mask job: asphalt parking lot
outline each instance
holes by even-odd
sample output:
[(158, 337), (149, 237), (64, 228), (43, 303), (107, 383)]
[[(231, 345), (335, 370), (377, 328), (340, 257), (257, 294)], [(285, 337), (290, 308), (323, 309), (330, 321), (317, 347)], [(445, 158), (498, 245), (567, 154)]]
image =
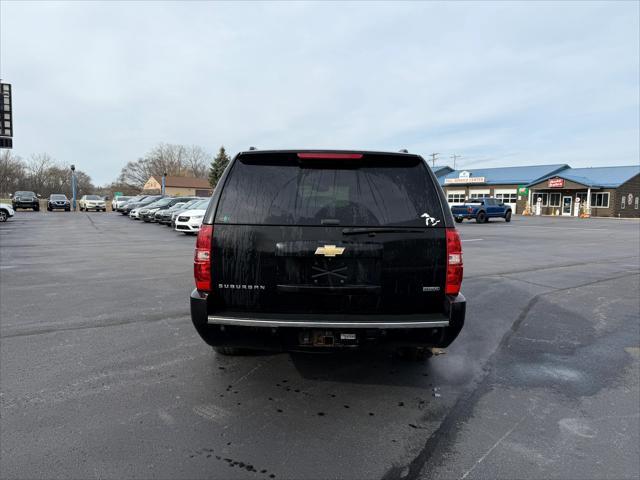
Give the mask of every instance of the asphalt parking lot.
[(137, 223), (114, 213), (21, 213), (0, 227), (0, 477), (5, 478), (236, 478), (262, 479), (369, 478), (392, 479), (443, 478), (637, 478), (640, 474), (640, 284), (640, 222), (605, 219), (543, 218), (514, 217), (513, 222), (465, 223), (460, 226), (466, 263), (463, 291), (468, 300), (466, 327), (447, 352), (423, 362), (403, 361), (384, 354), (218, 356), (200, 340), (190, 322), (188, 296), (192, 286), (192, 257), (195, 238), (179, 234), (166, 227)]

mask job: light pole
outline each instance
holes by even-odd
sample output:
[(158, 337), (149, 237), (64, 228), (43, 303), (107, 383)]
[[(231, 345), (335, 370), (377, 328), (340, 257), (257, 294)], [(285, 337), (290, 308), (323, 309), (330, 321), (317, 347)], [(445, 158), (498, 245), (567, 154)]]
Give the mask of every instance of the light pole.
[(164, 172), (162, 178), (161, 190), (161, 194), (164, 196), (165, 195), (166, 183), (166, 178), (167, 174), (168, 173)]
[(70, 168), (71, 168), (71, 173), (72, 193), (72, 202), (73, 210), (75, 213), (76, 209), (76, 180), (75, 169), (75, 165), (72, 164)]

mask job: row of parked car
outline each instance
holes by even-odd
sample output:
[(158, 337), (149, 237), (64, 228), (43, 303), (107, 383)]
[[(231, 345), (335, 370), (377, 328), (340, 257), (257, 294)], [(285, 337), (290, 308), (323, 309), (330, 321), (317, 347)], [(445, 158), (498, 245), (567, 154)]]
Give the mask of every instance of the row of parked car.
[[(18, 209), (31, 209), (34, 211), (40, 211), (40, 201), (41, 195), (31, 191), (18, 191), (10, 195), (12, 203), (12, 207), (14, 211)], [(104, 198), (98, 195), (83, 195), (77, 202), (78, 208), (82, 211), (86, 211), (93, 210), (106, 212), (106, 204)], [(65, 194), (51, 194), (47, 202), (47, 211), (51, 211), (59, 209), (67, 211), (71, 211), (71, 202)]]
[(177, 197), (158, 195), (139, 195), (133, 197), (123, 196), (115, 197), (112, 202), (112, 209), (128, 216), (134, 220), (140, 220), (146, 223), (155, 223), (168, 226), (179, 232), (187, 234), (196, 234), (200, 229), (210, 198), (191, 196)]

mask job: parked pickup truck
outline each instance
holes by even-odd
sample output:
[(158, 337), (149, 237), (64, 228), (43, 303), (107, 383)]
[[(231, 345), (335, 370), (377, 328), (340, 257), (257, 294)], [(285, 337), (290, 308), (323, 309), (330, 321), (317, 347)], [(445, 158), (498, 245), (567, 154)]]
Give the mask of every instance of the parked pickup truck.
[(481, 199), (473, 199), (466, 202), (462, 205), (456, 205), (451, 207), (451, 211), (455, 221), (460, 224), (464, 219), (474, 219), (479, 223), (485, 223), (491, 218), (504, 218), (506, 222), (510, 222), (512, 213), (510, 206), (506, 205), (500, 200), (493, 198), (485, 198)]

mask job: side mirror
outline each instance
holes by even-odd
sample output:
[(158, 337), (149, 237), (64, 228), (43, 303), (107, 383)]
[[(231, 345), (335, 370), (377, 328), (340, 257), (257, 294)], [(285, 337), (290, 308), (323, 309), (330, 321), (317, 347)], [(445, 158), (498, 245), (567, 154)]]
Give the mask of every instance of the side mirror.
[(41, 194), (37, 194), (37, 197), (40, 198), (41, 198)]

